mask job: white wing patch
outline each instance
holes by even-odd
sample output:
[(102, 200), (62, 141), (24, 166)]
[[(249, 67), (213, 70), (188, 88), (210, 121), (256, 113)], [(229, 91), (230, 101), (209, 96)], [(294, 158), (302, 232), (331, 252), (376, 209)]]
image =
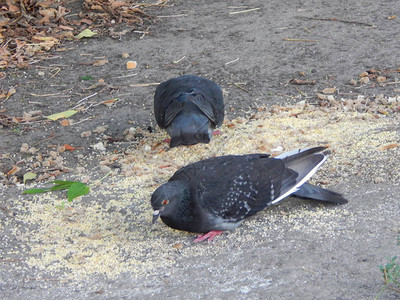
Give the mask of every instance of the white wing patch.
[(280, 201), (291, 194), (297, 191), (300, 187), (302, 185), (310, 178), (314, 175), (319, 168), (325, 161), (327, 158), (327, 156), (324, 156), (320, 163), (319, 163), (301, 180), (291, 189), (287, 191), (287, 192), (271, 202), (271, 204), (274, 204)]

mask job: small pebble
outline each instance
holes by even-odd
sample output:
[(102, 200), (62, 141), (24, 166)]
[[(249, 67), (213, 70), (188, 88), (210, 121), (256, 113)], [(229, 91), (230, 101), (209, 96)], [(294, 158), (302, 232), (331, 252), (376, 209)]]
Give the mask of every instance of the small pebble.
[(100, 171), (103, 173), (110, 173), (112, 171), (110, 167), (103, 165), (100, 166)]
[(374, 179), (374, 183), (382, 183), (386, 181), (385, 178), (381, 177), (377, 177)]
[(78, 174), (80, 174), (84, 172), (85, 170), (85, 168), (83, 167), (76, 167), (75, 170)]
[(98, 126), (95, 128), (96, 129), (92, 131), (95, 133), (103, 133), (107, 130), (108, 126)]
[(381, 83), (386, 82), (386, 77), (382, 76), (378, 76), (376, 79), (378, 83), (379, 81)]
[(28, 153), (29, 147), (30, 146), (26, 143), (24, 143), (21, 145), (20, 152), (23, 153)]
[(87, 137), (91, 136), (92, 132), (90, 131), (84, 131), (86, 132), (82, 132), (80, 136), (83, 138), (87, 138)]
[(336, 88), (325, 88), (322, 92), (325, 94), (332, 94), (336, 92)]
[(96, 150), (102, 151), (106, 151), (106, 149), (103, 143), (101, 142), (99, 142), (93, 145), (92, 146), (93, 149)]
[(328, 95), (327, 98), (327, 100), (332, 101), (336, 100), (335, 99), (333, 95)]

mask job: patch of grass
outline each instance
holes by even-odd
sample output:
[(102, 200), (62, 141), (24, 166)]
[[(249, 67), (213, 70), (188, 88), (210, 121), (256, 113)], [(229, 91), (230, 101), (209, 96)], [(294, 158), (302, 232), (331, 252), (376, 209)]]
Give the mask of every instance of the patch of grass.
[[(384, 281), (384, 285), (377, 295), (376, 300), (385, 289), (389, 289), (394, 291), (400, 293), (400, 258), (399, 260), (397, 256), (393, 256), (395, 257), (387, 258), (387, 261), (385, 265), (380, 265), (379, 268), (383, 276)], [(400, 234), (397, 238), (397, 245), (399, 245), (400, 247)]]

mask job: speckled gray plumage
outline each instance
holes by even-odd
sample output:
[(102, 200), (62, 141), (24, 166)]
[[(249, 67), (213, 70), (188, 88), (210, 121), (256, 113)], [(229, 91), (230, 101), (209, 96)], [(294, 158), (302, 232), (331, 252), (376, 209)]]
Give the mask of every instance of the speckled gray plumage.
[(231, 230), (239, 226), (244, 219), (253, 215), (269, 205), (277, 202), (290, 195), (341, 204), (348, 202), (339, 194), (304, 182), (322, 165), (327, 157), (321, 152), (325, 147), (317, 147), (280, 158), (272, 158), (265, 154), (235, 155), (216, 157), (194, 163), (180, 169), (164, 184), (153, 193), (151, 200), (153, 208), (160, 216), (164, 223), (173, 228), (193, 232), (206, 233), (204, 232)]

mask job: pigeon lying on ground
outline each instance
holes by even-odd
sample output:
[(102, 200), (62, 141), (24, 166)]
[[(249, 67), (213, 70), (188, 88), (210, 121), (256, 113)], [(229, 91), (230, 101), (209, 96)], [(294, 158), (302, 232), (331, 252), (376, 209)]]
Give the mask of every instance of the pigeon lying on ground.
[(166, 129), (171, 138), (170, 147), (175, 147), (181, 145), (191, 145), (199, 143), (209, 143), (214, 129), (218, 126), (222, 124), (224, 117), (224, 107), (222, 90), (217, 84), (208, 79), (192, 75), (187, 75), (171, 79), (162, 83), (157, 87), (154, 98), (154, 110), (156, 121), (160, 128)]
[(328, 151), (321, 153), (326, 147), (316, 147), (310, 149), (292, 151), (273, 158), (266, 154), (233, 155), (211, 158), (191, 164), (178, 170), (167, 182), (156, 189), (151, 198), (151, 203), (154, 210), (153, 217), (153, 223), (160, 217), (165, 224), (176, 229), (206, 234), (198, 237), (195, 241), (210, 240), (223, 231), (232, 230), (239, 226), (245, 218), (251, 216), (270, 205), (278, 202), (289, 195), (340, 204), (348, 203), (340, 194), (305, 182), (317, 171), (327, 158)]

